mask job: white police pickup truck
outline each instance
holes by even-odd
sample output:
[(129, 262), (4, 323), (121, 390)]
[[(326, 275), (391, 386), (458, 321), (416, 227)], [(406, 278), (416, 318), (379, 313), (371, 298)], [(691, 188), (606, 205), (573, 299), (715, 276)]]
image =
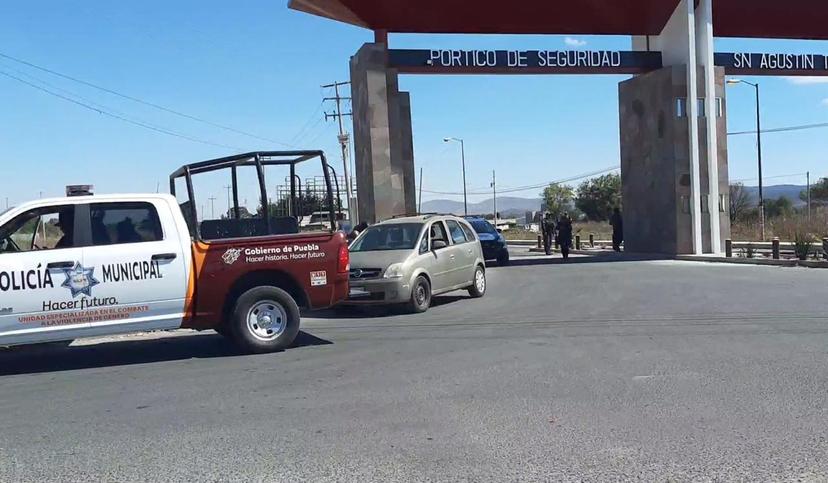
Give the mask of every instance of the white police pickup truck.
[[(333, 230), (300, 234), (296, 217), (278, 217), (244, 218), (197, 221), (191, 188), (186, 202), (180, 205), (174, 196), (161, 194), (120, 195), (93, 195), (82, 190), (64, 198), (36, 200), (0, 213), (0, 347), (141, 331), (189, 328), (198, 330), (213, 329), (232, 338), (246, 352), (264, 352), (282, 349), (292, 343), (299, 330), (299, 307), (326, 308), (347, 297), (349, 255), (344, 234)], [(198, 170), (248, 166), (254, 154), (259, 167), (267, 161), (288, 163), (320, 154), (316, 152), (288, 156), (287, 161), (271, 151), (184, 166), (188, 183)]]

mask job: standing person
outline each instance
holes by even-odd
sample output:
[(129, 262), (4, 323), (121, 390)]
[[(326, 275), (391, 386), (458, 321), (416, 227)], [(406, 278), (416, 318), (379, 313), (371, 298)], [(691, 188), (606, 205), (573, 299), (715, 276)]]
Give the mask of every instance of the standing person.
[(354, 227), (351, 232), (347, 236), (347, 240), (349, 243), (356, 239), (359, 235), (363, 231), (368, 228), (368, 224), (363, 221)]
[(547, 212), (542, 222), (542, 228), (544, 249), (547, 256), (551, 254), (551, 246), (554, 238), (555, 230), (555, 224), (551, 214)]
[(613, 248), (614, 251), (619, 252), (621, 251), (620, 246), (623, 241), (623, 221), (621, 213), (619, 208), (615, 207), (611, 216), (610, 220), (613, 230), (612, 238)]
[(566, 211), (561, 217), (558, 223), (558, 240), (564, 260), (567, 260), (569, 255), (569, 251), (572, 244), (572, 221), (568, 213)]

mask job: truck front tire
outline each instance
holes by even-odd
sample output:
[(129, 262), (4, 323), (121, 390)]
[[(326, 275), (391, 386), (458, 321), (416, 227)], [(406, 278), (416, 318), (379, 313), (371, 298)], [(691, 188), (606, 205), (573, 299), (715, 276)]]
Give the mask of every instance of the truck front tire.
[(243, 351), (253, 353), (267, 353), (286, 349), (293, 343), (299, 331), (300, 323), (300, 312), (295, 300), (285, 291), (279, 288), (271, 286), (259, 286), (244, 292), (237, 300), (229, 324), (234, 341)]

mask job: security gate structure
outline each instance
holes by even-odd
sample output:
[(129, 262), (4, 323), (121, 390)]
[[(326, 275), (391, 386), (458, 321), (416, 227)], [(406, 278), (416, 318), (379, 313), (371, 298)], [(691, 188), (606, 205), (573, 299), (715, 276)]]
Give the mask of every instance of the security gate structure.
[[(628, 251), (671, 254), (694, 253), (722, 253), (729, 232), (725, 75), (828, 75), (828, 55), (816, 54), (713, 53), (713, 37), (798, 38), (828, 40), (824, 19), (828, 17), (828, 3), (809, 0), (584, 0), (527, 0), (517, 3), (482, 0), (467, 2), (456, 0), (290, 0), (291, 8), (374, 30), (374, 42), (363, 45), (350, 60), (356, 173), (360, 188), (359, 207), (360, 219), (371, 222), (416, 211), (410, 94), (399, 90), (398, 74), (630, 74), (634, 77), (619, 84), (619, 104), (625, 247)], [(395, 50), (388, 48), (388, 32), (413, 33), (586, 34), (631, 35), (631, 51)]]

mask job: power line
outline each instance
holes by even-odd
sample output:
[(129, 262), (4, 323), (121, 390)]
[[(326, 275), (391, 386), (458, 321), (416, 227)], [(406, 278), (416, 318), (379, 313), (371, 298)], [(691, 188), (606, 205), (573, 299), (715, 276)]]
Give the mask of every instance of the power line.
[[(772, 179), (788, 178), (797, 177), (804, 177), (808, 174), (805, 172), (800, 173), (796, 173), (783, 175), (767, 176), (763, 176), (763, 180)], [(758, 178), (747, 178), (743, 179), (739, 179), (731, 180), (731, 182), (735, 182), (754, 181), (758, 180)]]
[(290, 142), (295, 143), (305, 134), (311, 123), (315, 118), (317, 121), (317, 125), (321, 120), (321, 116), (317, 116), (322, 112), (322, 108), (324, 104), (324, 101), (321, 101), (315, 110), (308, 119), (303, 125), (297, 133), (291, 138)]
[(90, 105), (122, 116), (127, 117), (127, 114), (107, 106), (101, 104), (88, 98), (44, 80), (28, 73), (5, 64), (0, 64), (0, 66), (4, 69), (10, 70), (15, 73), (56, 91), (61, 92), (68, 96), (78, 99)]
[(184, 134), (173, 131), (138, 120), (128, 118), (112, 112), (100, 107), (96, 107), (86, 102), (80, 101), (38, 85), (4, 71), (0, 70), (0, 74), (33, 88), (77, 105), (106, 116), (160, 133), (203, 144), (229, 149), (235, 151), (242, 151), (245, 149), (233, 146), (214, 142), (197, 138)]
[(0, 52), (0, 56), (13, 61), (74, 82), (126, 99), (141, 104), (175, 115), (231, 132), (247, 136), (256, 139), (292, 148), (296, 146), (261, 136), (191, 115), (125, 94), (113, 90), (93, 83), (64, 74)]
[[(502, 189), (498, 189), (498, 193), (512, 193), (532, 190), (544, 188), (550, 185), (555, 185), (570, 182), (611, 172), (619, 169), (619, 166), (612, 167), (583, 174), (560, 180), (546, 182), (533, 185), (522, 186)], [(462, 195), (462, 192), (445, 192), (422, 189), (422, 191), (430, 194), (451, 195)], [(473, 191), (466, 193), (470, 195), (487, 195), (491, 193), (488, 191)]]
[[(828, 127), (828, 123), (816, 123), (818, 124), (813, 124), (793, 126), (783, 127), (771, 129), (765, 129), (760, 132), (764, 133), (772, 133), (787, 132), (805, 130)], [(754, 135), (758, 132), (756, 130), (747, 131), (729, 132), (727, 136), (746, 135)]]

